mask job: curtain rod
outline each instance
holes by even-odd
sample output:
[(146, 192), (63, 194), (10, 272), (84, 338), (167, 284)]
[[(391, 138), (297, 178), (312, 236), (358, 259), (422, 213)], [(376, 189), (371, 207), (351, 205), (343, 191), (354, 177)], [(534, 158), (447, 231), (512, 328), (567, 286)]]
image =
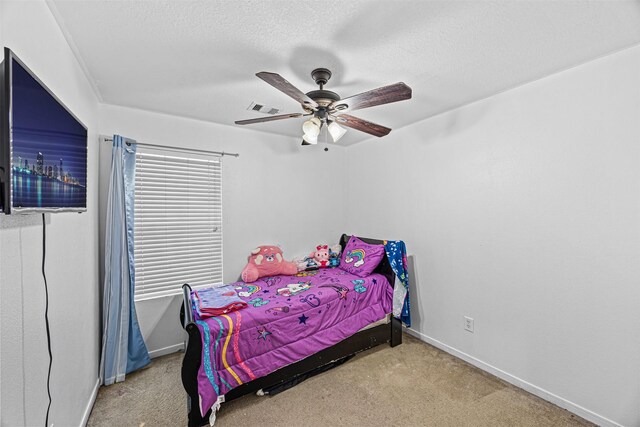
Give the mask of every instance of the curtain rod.
[[(144, 143), (136, 142), (137, 146), (146, 147), (179, 152), (189, 152), (205, 154), (214, 154), (222, 156), (229, 156), (238, 157), (241, 155), (238, 153), (234, 153), (206, 150), (197, 149), (189, 148), (180, 148), (167, 146), (163, 145)], [(113, 138), (105, 136), (101, 137), (107, 142), (113, 142)]]

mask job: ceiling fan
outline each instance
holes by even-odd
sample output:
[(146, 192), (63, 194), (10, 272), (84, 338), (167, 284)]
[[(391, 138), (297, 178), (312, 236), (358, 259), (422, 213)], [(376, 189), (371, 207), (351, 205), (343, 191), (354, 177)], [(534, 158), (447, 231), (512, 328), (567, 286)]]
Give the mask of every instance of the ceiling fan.
[(277, 73), (260, 72), (255, 75), (300, 103), (304, 113), (292, 113), (252, 119), (235, 121), (235, 124), (244, 125), (307, 116), (312, 116), (303, 123), (303, 145), (317, 144), (321, 128), (326, 125), (328, 131), (335, 143), (347, 132), (340, 124), (378, 137), (387, 136), (391, 129), (348, 114), (346, 112), (411, 99), (412, 91), (410, 87), (401, 82), (371, 90), (366, 92), (342, 99), (337, 93), (324, 89), (332, 74), (327, 68), (319, 68), (312, 71), (311, 76), (319, 86), (319, 90), (314, 90), (305, 94)]

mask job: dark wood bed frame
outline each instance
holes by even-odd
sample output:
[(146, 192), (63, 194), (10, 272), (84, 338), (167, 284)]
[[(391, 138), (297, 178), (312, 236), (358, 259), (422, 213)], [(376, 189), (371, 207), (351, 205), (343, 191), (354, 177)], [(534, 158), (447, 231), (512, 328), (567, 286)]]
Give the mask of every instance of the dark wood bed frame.
[[(333, 346), (312, 355), (302, 360), (279, 369), (268, 375), (243, 384), (225, 394), (225, 401), (230, 401), (249, 393), (253, 393), (261, 389), (277, 386), (295, 379), (344, 358), (388, 342), (392, 348), (402, 343), (402, 327), (400, 321), (391, 316), (391, 321), (387, 324), (379, 325), (359, 332)], [(183, 304), (180, 311), (180, 320), (188, 335), (188, 342), (182, 364), (182, 382), (188, 396), (188, 427), (199, 427), (209, 423), (210, 410), (202, 418), (198, 405), (199, 400), (197, 375), (201, 364), (202, 350), (202, 340), (200, 332), (193, 319), (191, 309), (185, 310), (190, 304), (190, 286), (186, 283), (183, 287)], [(386, 256), (373, 272), (385, 275), (392, 287), (395, 282), (395, 275)], [(350, 237), (344, 233), (339, 241), (343, 250)], [(381, 240), (361, 238), (365, 242), (372, 244), (384, 244)]]

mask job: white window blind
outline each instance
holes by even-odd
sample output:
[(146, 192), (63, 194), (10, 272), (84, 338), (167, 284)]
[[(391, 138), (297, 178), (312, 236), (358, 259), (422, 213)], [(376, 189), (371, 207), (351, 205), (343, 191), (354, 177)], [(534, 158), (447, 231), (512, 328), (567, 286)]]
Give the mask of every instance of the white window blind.
[(135, 300), (140, 300), (181, 293), (181, 286), (187, 282), (193, 287), (222, 283), (222, 227), (221, 158), (195, 158), (190, 154), (160, 154), (139, 150), (136, 154), (136, 167), (134, 219)]

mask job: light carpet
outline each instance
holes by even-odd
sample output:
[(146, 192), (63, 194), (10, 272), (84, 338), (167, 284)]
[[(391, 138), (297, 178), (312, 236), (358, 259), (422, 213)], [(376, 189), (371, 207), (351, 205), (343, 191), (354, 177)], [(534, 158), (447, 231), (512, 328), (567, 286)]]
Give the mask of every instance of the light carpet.
[[(384, 344), (360, 354), (345, 364), (310, 379), (278, 395), (261, 397), (251, 395), (223, 404), (215, 426), (372, 426), (532, 426), (593, 426), (586, 420), (507, 383), (404, 333), (402, 345), (392, 348)], [(108, 426), (183, 426), (187, 424), (186, 395), (181, 382), (180, 371), (183, 352), (154, 359), (150, 367), (128, 376), (125, 382), (101, 388), (88, 423), (89, 427)]]

